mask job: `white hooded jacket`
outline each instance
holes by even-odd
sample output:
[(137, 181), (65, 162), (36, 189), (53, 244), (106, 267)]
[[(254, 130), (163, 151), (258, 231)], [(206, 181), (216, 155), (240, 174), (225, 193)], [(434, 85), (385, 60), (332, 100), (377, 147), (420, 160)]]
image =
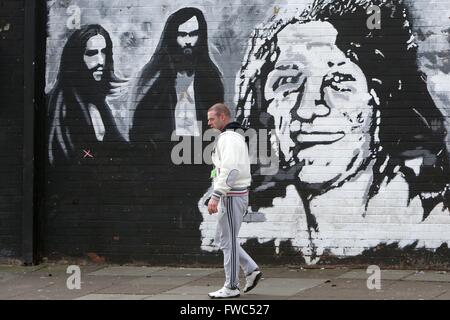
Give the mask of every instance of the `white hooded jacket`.
[[(216, 175), (213, 181), (213, 185), (214, 191), (212, 197), (218, 201), (222, 195), (231, 195), (233, 191), (237, 192), (246, 191), (250, 185), (251, 181), (250, 162), (248, 148), (244, 136), (231, 130), (226, 130), (220, 134), (212, 155), (212, 161), (216, 170)], [(231, 125), (229, 124), (225, 129)]]

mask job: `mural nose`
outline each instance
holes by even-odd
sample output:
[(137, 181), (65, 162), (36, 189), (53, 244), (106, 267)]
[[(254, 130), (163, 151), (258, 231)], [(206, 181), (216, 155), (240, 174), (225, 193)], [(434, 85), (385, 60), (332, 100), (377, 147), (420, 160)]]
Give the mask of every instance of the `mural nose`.
[(100, 54), (98, 57), (98, 64), (103, 66), (105, 62), (105, 56), (104, 58), (103, 54)]
[(329, 115), (330, 113), (330, 108), (326, 105), (325, 101), (321, 100), (316, 100), (315, 103), (316, 105), (313, 111), (314, 115), (318, 117), (324, 117)]
[(304, 94), (298, 94), (297, 99), (295, 110), (295, 116), (305, 121), (311, 121), (317, 117), (324, 117), (330, 115), (330, 109), (322, 98), (320, 93), (320, 89), (316, 90), (316, 94), (312, 92), (315, 91), (307, 87)]

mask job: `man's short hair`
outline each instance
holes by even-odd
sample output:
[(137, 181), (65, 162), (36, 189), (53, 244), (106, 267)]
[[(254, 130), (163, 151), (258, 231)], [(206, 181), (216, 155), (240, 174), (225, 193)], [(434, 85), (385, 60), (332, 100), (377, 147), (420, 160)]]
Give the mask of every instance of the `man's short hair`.
[(217, 103), (208, 109), (208, 112), (213, 111), (215, 112), (217, 116), (219, 116), (223, 114), (229, 118), (231, 118), (231, 114), (230, 110), (225, 104), (221, 103)]

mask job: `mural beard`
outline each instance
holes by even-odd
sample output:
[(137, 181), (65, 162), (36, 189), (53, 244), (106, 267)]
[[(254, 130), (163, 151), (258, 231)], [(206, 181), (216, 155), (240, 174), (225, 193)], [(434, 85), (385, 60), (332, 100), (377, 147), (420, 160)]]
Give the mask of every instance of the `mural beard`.
[(186, 47), (188, 48), (184, 48), (183, 51), (184, 56), (192, 56), (193, 51), (191, 47)]
[(178, 72), (186, 72), (190, 77), (195, 70), (197, 62), (198, 53), (198, 49), (194, 46), (194, 47), (188, 45), (183, 48), (179, 48), (177, 53), (174, 55), (175, 69)]
[(100, 82), (103, 80), (104, 72), (103, 74), (104, 68), (104, 66), (102, 65), (97, 65), (97, 66), (91, 69), (90, 70), (91, 74), (92, 72), (92, 76), (96, 82)]
[[(73, 79), (69, 79), (71, 87), (75, 88), (82, 98), (84, 102), (99, 102), (104, 101), (108, 93), (109, 89), (109, 81), (105, 78), (107, 78), (107, 71), (104, 65), (99, 65), (91, 69), (85, 68), (81, 71), (77, 77)], [(101, 68), (102, 72), (101, 78), (97, 81), (94, 77), (94, 73), (99, 71), (99, 68)]]

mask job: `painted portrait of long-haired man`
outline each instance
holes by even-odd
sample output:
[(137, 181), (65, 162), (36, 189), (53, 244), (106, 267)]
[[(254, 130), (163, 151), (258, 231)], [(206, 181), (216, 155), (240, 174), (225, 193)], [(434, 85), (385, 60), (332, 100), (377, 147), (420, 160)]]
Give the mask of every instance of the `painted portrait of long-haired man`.
[(95, 24), (81, 26), (70, 35), (62, 51), (59, 70), (55, 84), (48, 95), (48, 142), (48, 161), (53, 166), (72, 164), (80, 164), (84, 158), (92, 162), (109, 156), (109, 151), (114, 149), (113, 144), (122, 144), (126, 142), (118, 130), (111, 110), (106, 101), (107, 96), (118, 88), (124, 82), (115, 74), (112, 43), (109, 33), (102, 26)]
[[(277, 251), (282, 241), (300, 251), (311, 261), (325, 252), (340, 256), (353, 256), (381, 243), (389, 244), (397, 243), (400, 248), (409, 245), (434, 249), (440, 246), (450, 233), (450, 165), (445, 140), (447, 135), (442, 115), (427, 90), (426, 77), (417, 68), (417, 51), (406, 11), (401, 1), (338, 1), (316, 0), (306, 9), (297, 13), (277, 16), (255, 29), (237, 81), (239, 89), (237, 120), (256, 130), (265, 129), (269, 132), (268, 147), (279, 158), (276, 173), (268, 175), (263, 174), (263, 165), (256, 165), (253, 174), (252, 194), (249, 211), (264, 214), (264, 222), (244, 224), (240, 235), (245, 239), (255, 238), (261, 243), (273, 241)], [(368, 8), (374, 4), (380, 8), (381, 28), (367, 28)], [(211, 235), (206, 221), (202, 226), (203, 248), (209, 250)], [(268, 162), (260, 159), (259, 164)]]
[[(218, 102), (223, 102), (224, 92), (221, 73), (211, 58), (209, 54), (207, 24), (203, 13), (199, 8), (185, 7), (171, 14), (166, 21), (159, 43), (150, 60), (138, 74), (136, 83), (133, 87), (129, 101), (129, 108), (133, 113), (133, 119), (130, 131), (130, 141), (134, 144), (145, 144), (154, 146), (160, 143), (159, 151), (164, 152), (162, 146), (170, 140), (173, 131), (179, 136), (200, 136), (207, 128), (207, 121), (202, 121), (209, 107)], [(202, 126), (198, 127), (198, 122), (202, 122)]]
[[(205, 16), (200, 9), (192, 7), (184, 7), (170, 14), (165, 23), (157, 46), (150, 59), (137, 74), (129, 98), (129, 109), (132, 114), (132, 124), (129, 133), (130, 142), (136, 159), (143, 159), (146, 165), (142, 167), (142, 175), (147, 177), (148, 183), (145, 195), (152, 206), (147, 209), (147, 215), (156, 222), (157, 230), (151, 234), (161, 245), (176, 249), (178, 253), (199, 252), (201, 239), (199, 228), (202, 217), (196, 202), (210, 184), (209, 178), (211, 168), (203, 163), (203, 149), (210, 141), (203, 141), (203, 134), (207, 129), (207, 110), (216, 103), (224, 101), (224, 90), (221, 73), (210, 55), (208, 40), (208, 28)], [(183, 159), (188, 158), (185, 162), (179, 163), (172, 158), (178, 144), (185, 141), (190, 147), (183, 151)], [(161, 239), (159, 232), (165, 232), (172, 236)], [(187, 239), (183, 244), (178, 243), (180, 238)], [(169, 185), (173, 195), (168, 195), (167, 190)]]

